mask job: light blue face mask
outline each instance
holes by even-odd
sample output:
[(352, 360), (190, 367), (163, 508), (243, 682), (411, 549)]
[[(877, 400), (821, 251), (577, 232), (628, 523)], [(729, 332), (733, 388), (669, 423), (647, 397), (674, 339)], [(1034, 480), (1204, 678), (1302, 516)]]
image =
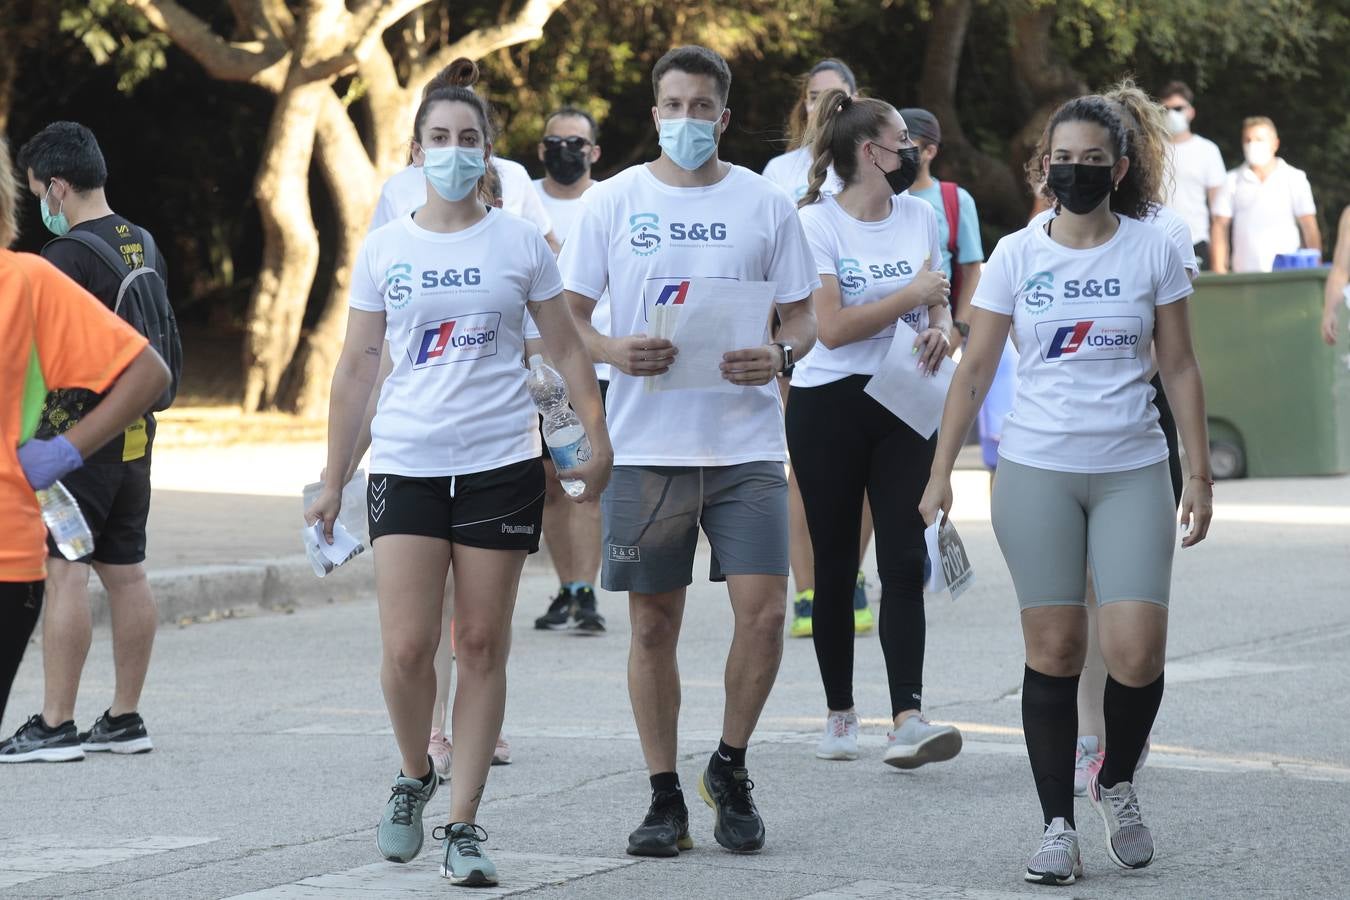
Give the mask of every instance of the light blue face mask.
[(59, 237), (68, 233), (71, 227), (63, 210), (54, 214), (50, 211), (48, 200), (53, 185), (49, 185), (47, 192), (40, 200), (40, 210), (43, 224), (50, 232)]
[(462, 200), (473, 191), (487, 170), (483, 149), (466, 147), (443, 147), (424, 150), (423, 172), (428, 182), (440, 197), (451, 202)]
[(690, 118), (661, 119), (659, 143), (661, 148), (674, 163), (683, 169), (693, 171), (702, 166), (716, 151), (715, 121)]

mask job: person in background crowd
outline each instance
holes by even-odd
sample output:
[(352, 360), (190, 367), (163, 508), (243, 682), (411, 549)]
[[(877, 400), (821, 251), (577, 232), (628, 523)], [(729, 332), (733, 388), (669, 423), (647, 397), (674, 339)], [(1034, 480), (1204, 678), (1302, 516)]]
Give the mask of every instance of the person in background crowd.
[[(603, 634), (606, 620), (598, 611), (594, 586), (600, 565), (600, 512), (598, 504), (575, 504), (568, 499), (558, 480), (552, 477), (553, 465), (547, 453), (543, 456), (548, 488), (543, 517), (544, 539), (559, 580), (559, 591), (551, 600), (547, 611), (535, 620), (536, 630), (563, 630), (571, 626), (580, 634)], [(533, 187), (553, 224), (558, 243), (564, 243), (584, 208), (583, 195), (596, 183), (591, 176), (592, 166), (601, 158), (597, 124), (591, 114), (570, 105), (548, 115), (537, 153), (545, 169), (545, 177), (534, 181)], [(608, 296), (600, 300), (591, 321), (601, 333), (608, 333)], [(603, 401), (609, 385), (609, 366), (595, 365)]]
[[(818, 595), (813, 610), (813, 639), (827, 706), (824, 733), (815, 750), (818, 759), (857, 760), (860, 723), (854, 702), (854, 632), (851, 605), (861, 506), (871, 497), (876, 525), (878, 570), (881, 582), (880, 631), (893, 719), (883, 762), (905, 770), (955, 757), (963, 743), (957, 728), (930, 723), (921, 713), (926, 631), (924, 522), (916, 510), (932, 463), (933, 445), (864, 391), (896, 340), (911, 346), (924, 372), (932, 375), (947, 354), (951, 332), (950, 285), (942, 269), (937, 216), (928, 202), (905, 194), (920, 168), (920, 152), (896, 108), (876, 98), (853, 99), (844, 91), (826, 91), (813, 114), (812, 180), (798, 210), (822, 285), (812, 295), (820, 332), (817, 347), (796, 367), (786, 413), (787, 439), (810, 527)], [(831, 166), (846, 183), (840, 193), (822, 195), (821, 188)]]
[(1144, 822), (1132, 776), (1161, 703), (1176, 515), (1167, 461), (1169, 451), (1151, 399), (1152, 345), (1178, 421), (1191, 471), (1182, 497), (1183, 548), (1204, 540), (1213, 512), (1203, 388), (1190, 337), (1187, 297), (1193, 292), (1176, 249), (1161, 229), (1140, 222), (1154, 202), (1133, 162), (1140, 151), (1118, 104), (1097, 95), (1070, 100), (1051, 116), (1030, 166), (1059, 215), (1002, 239), (986, 266), (973, 304), (971, 337), (947, 395), (931, 477), (919, 509), (928, 523), (952, 506), (951, 471), (1011, 327), (1020, 349), (1018, 394), (1005, 431), (992, 501), (992, 524), (1016, 587), (1026, 654), (1022, 694), (1023, 730), (1044, 822), (1040, 845), (1026, 866), (1025, 880), (1045, 885), (1072, 884), (1082, 873), (1073, 791), (1077, 691), (1086, 647), (1085, 584), (1089, 558), (1097, 596), (1100, 645), (1108, 670), (1103, 707), (1110, 750), (1087, 792), (1105, 827), (1107, 856), (1122, 868), (1143, 868), (1155, 858), (1152, 834)]
[(1211, 234), (1213, 271), (1218, 272), (1271, 272), (1276, 255), (1296, 252), (1301, 247), (1321, 251), (1322, 244), (1311, 187), (1307, 175), (1277, 155), (1280, 143), (1274, 122), (1266, 116), (1245, 118), (1242, 129), (1244, 164), (1229, 172), (1214, 207)]
[[(762, 172), (764, 176), (785, 190), (794, 201), (799, 201), (808, 189), (812, 159), (808, 128), (819, 97), (827, 90), (842, 90), (850, 96), (857, 96), (857, 80), (851, 69), (841, 60), (830, 58), (819, 61), (801, 80), (800, 93), (788, 119), (789, 151), (771, 160)], [(789, 525), (791, 568), (795, 589), (790, 633), (793, 638), (810, 638), (813, 633), (813, 607), (815, 588), (813, 552), (799, 487), (794, 474), (789, 470)], [(853, 593), (854, 633), (867, 633), (874, 627), (875, 619), (868, 601), (865, 577), (861, 567), (873, 534), (871, 504), (863, 503), (858, 553), (860, 561)], [(822, 188), (823, 193), (833, 193), (843, 189), (843, 182), (831, 167)], [(778, 379), (779, 387), (786, 404), (791, 374)]]
[[(151, 460), (156, 422), (148, 413), (92, 455), (63, 482), (75, 498), (95, 540), (92, 555), (76, 561), (66, 560), (49, 540), (46, 609), (43, 619), (44, 701), (42, 711), (0, 748), (0, 759), (9, 762), (83, 759), (85, 752), (144, 753), (154, 748), (139, 708), (158, 623), (158, 612), (145, 571), (147, 521), (151, 502)], [(16, 160), (43, 212), (44, 225), (58, 237), (44, 247), (42, 255), (111, 309), (116, 307), (124, 278), (148, 259), (145, 243), (154, 238), (110, 208), (105, 192), (108, 168), (95, 136), (88, 128), (73, 122), (53, 122), (19, 149)], [(112, 702), (86, 732), (74, 723), (78, 690), (92, 640), (93, 626), (88, 586), (92, 571), (105, 587), (110, 615), (116, 674)], [(48, 398), (36, 436), (46, 439), (66, 431), (101, 402), (95, 391), (55, 390)], [(162, 253), (153, 253), (158, 277), (168, 281)], [(104, 244), (102, 253), (74, 236)]]
[[(786, 452), (781, 398), (771, 382), (813, 346), (817, 330), (809, 298), (819, 283), (795, 208), (786, 194), (761, 176), (718, 159), (718, 142), (730, 124), (731, 71), (721, 56), (705, 47), (690, 46), (671, 49), (653, 66), (653, 124), (659, 133), (660, 157), (649, 164), (635, 165), (591, 189), (584, 213), (566, 241), (560, 263), (573, 312), (595, 360), (614, 365), (607, 410), (616, 450), (613, 485), (603, 498), (604, 588), (628, 593), (633, 635), (627, 680), (652, 794), (647, 815), (629, 837), (629, 854), (670, 857), (692, 847), (686, 806), (676, 768), (681, 687), (676, 653), (701, 527), (713, 547), (711, 579), (726, 580), (735, 622), (727, 657), (722, 737), (700, 777), (699, 793), (715, 813), (714, 839), (731, 852), (754, 852), (764, 847), (765, 827), (751, 793), (746, 751), (781, 661), (788, 566)], [(679, 304), (691, 278), (719, 278), (771, 284), (780, 325), (774, 338), (724, 354), (718, 371), (734, 392), (701, 389), (648, 391), (646, 378), (668, 371), (680, 348), (647, 334), (649, 309), (672, 298)], [(595, 304), (608, 288), (611, 300), (611, 334), (601, 335), (590, 320)]]
[(1193, 249), (1202, 270), (1210, 267), (1211, 215), (1226, 178), (1226, 172), (1221, 152), (1215, 143), (1191, 131), (1196, 114), (1193, 91), (1185, 82), (1173, 81), (1165, 86), (1159, 94), (1161, 103), (1166, 112), (1167, 128), (1171, 136), (1169, 151), (1170, 177), (1163, 178), (1164, 194), (1162, 202), (1183, 218), (1190, 230)]
[(930, 203), (937, 214), (938, 235), (941, 248), (942, 269), (950, 280), (952, 290), (953, 352), (961, 345), (967, 328), (965, 315), (977, 284), (984, 257), (978, 214), (974, 200), (966, 190), (953, 182), (942, 182), (932, 176), (931, 167), (940, 150), (942, 139), (940, 123), (932, 113), (918, 108), (905, 108), (900, 113), (919, 149), (919, 171), (909, 194)]
[[(18, 668), (41, 611), (45, 586), (46, 532), (35, 492), (71, 475), (102, 446), (119, 437), (141, 418), (172, 380), (168, 369), (142, 335), (50, 262), (36, 255), (8, 250), (17, 235), (15, 179), (6, 142), (0, 136), (0, 522), (6, 538), (0, 545), (0, 725)], [(47, 438), (34, 438), (49, 390), (81, 388), (102, 396), (67, 431)], [(46, 728), (41, 715), (34, 715), (12, 740), (0, 743), (0, 762), (8, 762), (25, 747), (13, 743), (26, 732)]]
[(1324, 309), (1321, 329), (1324, 341), (1329, 345), (1337, 344), (1338, 337), (1338, 309), (1343, 302), (1350, 307), (1350, 222), (1350, 205), (1344, 208), (1340, 217), (1332, 265), (1326, 280)]

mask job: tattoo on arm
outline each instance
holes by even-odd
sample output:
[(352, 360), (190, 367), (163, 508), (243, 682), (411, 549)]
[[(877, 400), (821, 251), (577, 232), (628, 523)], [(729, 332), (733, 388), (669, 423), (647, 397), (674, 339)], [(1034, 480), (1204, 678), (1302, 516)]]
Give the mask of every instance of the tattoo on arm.
[(364, 351), (365, 354), (378, 356), (380, 353), (380, 347), (376, 346), (367, 346)]
[(976, 388), (972, 385), (970, 389), (970, 397), (975, 400), (977, 393)]

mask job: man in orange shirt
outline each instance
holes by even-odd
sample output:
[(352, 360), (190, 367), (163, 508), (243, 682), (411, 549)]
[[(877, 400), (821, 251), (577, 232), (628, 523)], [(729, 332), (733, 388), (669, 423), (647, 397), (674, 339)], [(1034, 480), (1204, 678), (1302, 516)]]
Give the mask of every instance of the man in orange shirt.
[[(45, 532), (34, 490), (48, 487), (140, 417), (170, 382), (168, 369), (142, 336), (54, 266), (37, 256), (0, 249), (0, 536), (0, 707), (1, 721), (12, 683), (40, 610), (45, 573)], [(32, 440), (47, 392), (53, 387), (81, 387), (108, 393), (103, 402), (63, 435), (47, 440)], [(15, 183), (7, 146), (0, 138), (0, 248), (7, 248), (16, 236)], [(13, 739), (0, 743), (0, 762), (15, 744)]]

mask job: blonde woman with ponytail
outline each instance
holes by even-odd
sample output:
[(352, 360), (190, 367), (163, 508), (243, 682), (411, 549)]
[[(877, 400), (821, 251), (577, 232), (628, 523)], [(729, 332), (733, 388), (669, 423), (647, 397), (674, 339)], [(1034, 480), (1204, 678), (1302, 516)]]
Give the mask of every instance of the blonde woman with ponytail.
[[(852, 608), (861, 515), (866, 498), (874, 516), (877, 564), (882, 588), (879, 628), (890, 691), (893, 724), (883, 762), (906, 769), (952, 758), (961, 749), (962, 737), (954, 727), (930, 724), (921, 713), (925, 637), (923, 521), (917, 511), (935, 446), (863, 392), (894, 341), (912, 343), (917, 365), (932, 374), (947, 351), (951, 326), (950, 285), (942, 270), (936, 215), (930, 204), (904, 194), (918, 172), (918, 150), (896, 108), (878, 99), (856, 99), (837, 89), (820, 97), (810, 128), (813, 137), (810, 179), (798, 210), (822, 285), (813, 294), (819, 329), (818, 348), (795, 369), (786, 422), (789, 449), (814, 549), (815, 591), (813, 638), (826, 696), (827, 716), (816, 757), (834, 760), (857, 760), (859, 721), (853, 698), (854, 634)], [(832, 169), (844, 185), (837, 195), (822, 191)]]

